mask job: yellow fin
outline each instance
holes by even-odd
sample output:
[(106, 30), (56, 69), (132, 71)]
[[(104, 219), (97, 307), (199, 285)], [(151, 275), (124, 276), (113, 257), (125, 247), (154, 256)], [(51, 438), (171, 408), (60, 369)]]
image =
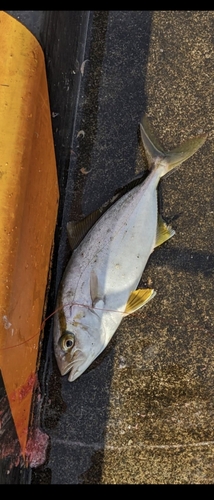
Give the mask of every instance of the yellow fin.
[(165, 158), (165, 152), (164, 152), (162, 147), (154, 133), (154, 132), (150, 124), (146, 115), (143, 115), (142, 120), (141, 124), (140, 122), (140, 127), (141, 137), (145, 151), (148, 163), (149, 169), (152, 166), (156, 158)]
[(159, 246), (160, 245), (172, 237), (175, 233), (175, 232), (171, 227), (171, 226), (166, 224), (166, 223), (160, 215), (158, 217), (158, 223), (156, 240), (155, 247)]
[(184, 142), (170, 151), (164, 151), (162, 147), (155, 136), (150, 124), (145, 114), (140, 124), (141, 137), (147, 157), (148, 163), (150, 169), (156, 164), (157, 166), (157, 160), (160, 165), (165, 167), (163, 172), (160, 175), (161, 177), (169, 172), (173, 169), (177, 168), (182, 163), (193, 155), (204, 143), (208, 135), (205, 133), (189, 139)]
[(132, 292), (131, 293), (128, 300), (125, 311), (126, 314), (130, 314), (134, 312), (142, 307), (157, 294), (156, 293), (153, 289), (146, 288), (148, 289), (138, 289)]

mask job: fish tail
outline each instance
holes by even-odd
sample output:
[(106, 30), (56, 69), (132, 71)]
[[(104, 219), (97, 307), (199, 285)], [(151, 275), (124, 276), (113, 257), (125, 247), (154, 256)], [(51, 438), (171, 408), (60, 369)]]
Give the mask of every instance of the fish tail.
[(189, 139), (170, 151), (165, 152), (162, 147), (159, 143), (152, 130), (145, 114), (140, 124), (141, 136), (150, 169), (155, 168), (160, 168), (160, 177), (161, 177), (177, 167), (186, 160), (194, 154), (204, 143), (207, 137), (207, 134), (202, 134), (198, 135), (193, 138)]

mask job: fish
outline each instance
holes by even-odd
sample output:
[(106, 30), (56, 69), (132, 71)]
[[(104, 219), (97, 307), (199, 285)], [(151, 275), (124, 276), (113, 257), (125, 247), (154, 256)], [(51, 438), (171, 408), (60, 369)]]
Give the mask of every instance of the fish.
[(74, 249), (63, 275), (58, 293), (53, 332), (54, 342), (54, 350), (59, 370), (62, 376), (68, 374), (68, 381), (72, 382), (81, 376), (106, 347), (119, 326), (123, 318), (144, 306), (155, 296), (156, 290), (149, 288), (137, 288), (142, 275), (149, 258), (154, 249), (171, 238), (176, 233), (163, 219), (158, 213), (157, 190), (160, 179), (178, 167), (182, 163), (194, 154), (204, 143), (207, 137), (205, 133), (189, 139), (170, 151), (165, 152), (154, 135), (145, 114), (140, 124), (141, 137), (148, 163), (148, 174), (145, 179), (116, 199), (112, 204), (102, 211), (95, 211), (95, 215), (88, 216), (79, 223), (71, 223), (67, 226), (70, 243)]

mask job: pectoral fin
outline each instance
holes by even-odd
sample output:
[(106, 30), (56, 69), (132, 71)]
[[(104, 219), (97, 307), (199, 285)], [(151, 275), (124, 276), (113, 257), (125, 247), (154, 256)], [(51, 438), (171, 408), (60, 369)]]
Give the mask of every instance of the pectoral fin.
[(138, 289), (132, 292), (131, 293), (128, 300), (125, 311), (126, 314), (130, 314), (134, 312), (142, 307), (157, 294), (156, 293), (153, 289)]
[(99, 304), (99, 308), (101, 308), (104, 304), (104, 299), (103, 295), (99, 289), (99, 286), (97, 274), (92, 269), (90, 277), (90, 293), (92, 302), (92, 306), (94, 307)]
[(160, 215), (158, 217), (158, 223), (156, 240), (155, 247), (159, 246), (160, 245), (172, 237), (175, 233), (175, 231), (168, 225), (166, 223)]

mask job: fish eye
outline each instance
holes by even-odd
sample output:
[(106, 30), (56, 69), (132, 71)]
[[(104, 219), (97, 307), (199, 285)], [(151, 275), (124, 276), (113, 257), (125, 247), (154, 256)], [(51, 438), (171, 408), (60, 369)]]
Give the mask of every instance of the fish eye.
[(75, 337), (73, 333), (68, 331), (65, 331), (62, 335), (59, 340), (59, 345), (62, 349), (62, 350), (66, 352), (72, 349), (75, 343)]

